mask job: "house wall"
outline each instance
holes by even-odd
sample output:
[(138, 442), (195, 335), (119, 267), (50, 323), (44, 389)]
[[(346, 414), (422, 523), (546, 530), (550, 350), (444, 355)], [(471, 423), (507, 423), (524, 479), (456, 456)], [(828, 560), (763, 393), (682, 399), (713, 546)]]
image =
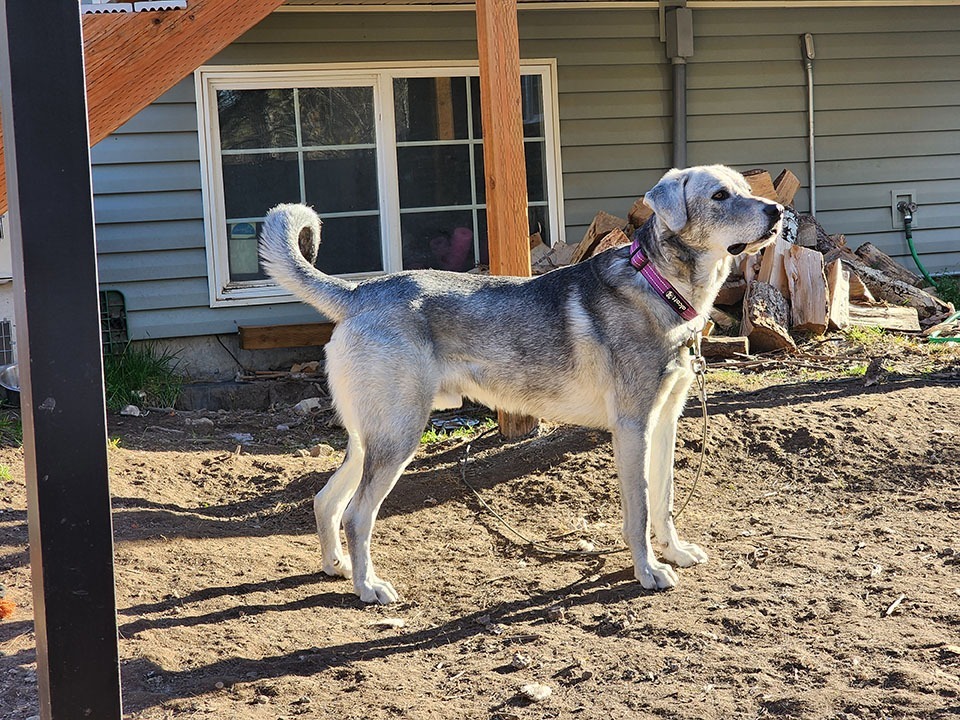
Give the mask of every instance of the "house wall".
[[(951, 8), (877, 8), (850, 10), (704, 10), (695, 12), (696, 54), (688, 67), (690, 164), (721, 162), (740, 168), (792, 169), (806, 185), (806, 88), (797, 35), (811, 31), (816, 37), (818, 218), (829, 232), (844, 232), (853, 246), (868, 239), (897, 258), (908, 256), (902, 234), (891, 226), (890, 189), (913, 188), (921, 205), (915, 239), (929, 271), (960, 271), (960, 14)], [(218, 309), (209, 308), (202, 215), (197, 124), (193, 80), (189, 77), (92, 150), (101, 286), (125, 292), (132, 339), (234, 333), (238, 325), (308, 322), (319, 316), (297, 303)], [(671, 70), (659, 41), (655, 10), (525, 11), (520, 13), (521, 51), (523, 58), (557, 58), (561, 141), (567, 242), (577, 242), (598, 209), (624, 216), (634, 199), (652, 185), (671, 162)], [(305, 63), (475, 59), (474, 17), (471, 12), (406, 13), (275, 13), (219, 55), (213, 63)], [(804, 189), (795, 202), (804, 211), (809, 203)]]

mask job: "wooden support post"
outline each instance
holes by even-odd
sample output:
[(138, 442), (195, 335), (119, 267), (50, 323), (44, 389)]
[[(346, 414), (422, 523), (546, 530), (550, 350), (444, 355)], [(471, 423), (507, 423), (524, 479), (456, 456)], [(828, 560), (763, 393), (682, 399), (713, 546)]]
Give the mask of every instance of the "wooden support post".
[[(531, 273), (525, 163), (521, 106), (519, 39), (516, 0), (478, 0), (476, 6), (487, 216), (488, 242), (491, 274), (529, 277)], [(534, 431), (538, 420), (499, 412), (500, 433), (507, 438), (520, 437)]]
[(121, 713), (111, 514), (107, 466), (107, 440), (89, 147), (80, 16), (77, 0), (51, 0), (42, 3), (2, 0), (0, 7), (0, 93), (8, 181), (25, 468), (40, 713), (42, 720), (119, 720)]

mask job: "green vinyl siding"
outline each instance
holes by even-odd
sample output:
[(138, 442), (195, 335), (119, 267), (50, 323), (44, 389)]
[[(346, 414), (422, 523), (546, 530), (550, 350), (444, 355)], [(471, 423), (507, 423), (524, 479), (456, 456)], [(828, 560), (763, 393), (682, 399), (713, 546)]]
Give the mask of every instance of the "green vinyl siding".
[(914, 189), (920, 205), (914, 239), (928, 270), (960, 272), (960, 15), (955, 8), (912, 8), (757, 10), (711, 10), (695, 12), (696, 54), (688, 66), (690, 163), (722, 161), (743, 169), (766, 166), (773, 174), (787, 166), (804, 184), (795, 201), (799, 210), (809, 209), (807, 150), (807, 76), (799, 54), (799, 34), (814, 33), (816, 49), (814, 66), (817, 175), (817, 218), (829, 233), (843, 233), (852, 248), (868, 240), (909, 267), (914, 265), (901, 230), (893, 228), (891, 190)]
[[(805, 184), (795, 200), (799, 209), (807, 210), (806, 82), (797, 36), (808, 31), (815, 35), (818, 217), (828, 232), (844, 233), (853, 247), (867, 240), (910, 265), (903, 235), (891, 226), (890, 189), (915, 189), (920, 203), (915, 234), (918, 249), (930, 271), (960, 271), (960, 14), (955, 7), (835, 9), (715, 9), (694, 11), (695, 55), (688, 64), (688, 156), (691, 164), (722, 162), (743, 169), (765, 166), (774, 174), (786, 166)], [(179, 84), (92, 150), (101, 286), (125, 293), (132, 338), (235, 332), (238, 325), (306, 322), (320, 319), (311, 309), (293, 303), (210, 309), (209, 305), (195, 93), (192, 76)], [(556, 59), (566, 241), (577, 243), (598, 210), (624, 216), (635, 198), (648, 189), (671, 164), (672, 71), (657, 36), (657, 11), (646, 9), (521, 10), (521, 55), (525, 59)], [(475, 19), (472, 12), (275, 13), (220, 53), (210, 64), (388, 63), (476, 61)]]

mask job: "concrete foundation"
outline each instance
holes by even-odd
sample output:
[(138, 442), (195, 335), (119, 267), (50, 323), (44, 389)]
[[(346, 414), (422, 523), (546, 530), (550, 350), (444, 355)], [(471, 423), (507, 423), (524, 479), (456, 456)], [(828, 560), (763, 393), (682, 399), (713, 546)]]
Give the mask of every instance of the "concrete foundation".
[(323, 347), (285, 348), (266, 350), (243, 350), (239, 348), (239, 336), (235, 334), (227, 335), (173, 338), (144, 341), (176, 355), (178, 361), (177, 370), (192, 382), (216, 382), (233, 381), (239, 373), (245, 375), (260, 370), (289, 370), (293, 364), (316, 360), (323, 360)]

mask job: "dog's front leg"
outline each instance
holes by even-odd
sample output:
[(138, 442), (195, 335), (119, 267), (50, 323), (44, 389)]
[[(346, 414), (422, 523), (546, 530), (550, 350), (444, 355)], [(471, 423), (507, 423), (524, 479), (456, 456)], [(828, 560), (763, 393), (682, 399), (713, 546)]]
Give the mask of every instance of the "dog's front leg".
[(630, 548), (634, 563), (635, 576), (645, 589), (666, 589), (676, 585), (678, 577), (674, 569), (668, 565), (660, 562), (654, 556), (650, 541), (649, 485), (650, 451), (650, 424), (648, 420), (620, 419), (612, 431), (614, 452), (621, 491), (621, 502), (624, 516), (623, 539)]
[(662, 388), (663, 405), (655, 420), (652, 435), (650, 485), (651, 521), (654, 534), (658, 541), (665, 546), (663, 553), (665, 559), (680, 567), (688, 567), (708, 561), (707, 555), (699, 546), (679, 539), (675, 526), (673, 514), (675, 489), (674, 482), (674, 461), (677, 423), (685, 402), (693, 376), (691, 370), (684, 365), (675, 369), (665, 377)]

